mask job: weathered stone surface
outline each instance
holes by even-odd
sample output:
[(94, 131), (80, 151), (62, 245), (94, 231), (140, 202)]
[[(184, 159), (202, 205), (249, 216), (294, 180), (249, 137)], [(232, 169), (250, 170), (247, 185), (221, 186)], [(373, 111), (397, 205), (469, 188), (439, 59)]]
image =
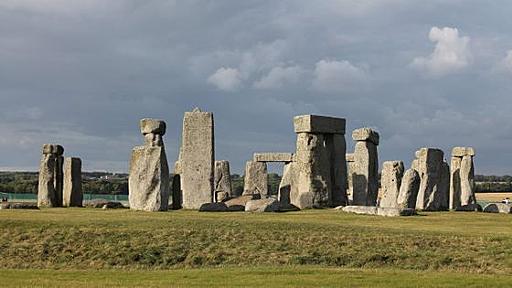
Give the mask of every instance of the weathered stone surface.
[(464, 156), (462, 159), (460, 169), (460, 204), (463, 206), (477, 203), (476, 202), (475, 188), (474, 179), (474, 169), (472, 156)]
[(199, 211), (202, 212), (227, 212), (228, 210), (228, 208), (224, 202), (215, 202), (213, 203), (205, 203), (200, 206)]
[(455, 157), (474, 156), (475, 156), (475, 152), (473, 148), (471, 147), (454, 147), (452, 150), (452, 156)]
[(397, 200), (397, 208), (406, 208), (415, 209), (420, 182), (420, 177), (417, 171), (413, 169), (408, 169), (404, 174), (401, 182), (400, 191)]
[(377, 204), (378, 190), (378, 156), (377, 147), (374, 143), (367, 141), (359, 141), (355, 143), (354, 158), (354, 162), (350, 164), (351, 180), (348, 181), (352, 184), (353, 197), (352, 204), (354, 205), (369, 206), (374, 206)]
[(40, 164), (38, 194), (38, 206), (45, 207), (57, 207), (62, 206), (63, 172), (62, 170), (63, 166), (63, 159), (62, 155), (65, 149), (62, 146), (53, 144), (44, 144), (42, 148), (42, 158)]
[(307, 208), (328, 207), (332, 205), (332, 187), (330, 153), (326, 146), (326, 134), (299, 133), (297, 136), (297, 148), (295, 156), (294, 169), (296, 169), (295, 174), (297, 178), (296, 182), (297, 188), (291, 196), (291, 203), (301, 209)]
[(133, 149), (130, 163), (129, 186), (129, 198), (130, 208), (135, 210), (154, 211), (165, 211), (168, 209), (169, 195), (169, 170), (165, 150), (163, 146), (159, 147), (138, 146)]
[(245, 171), (244, 186), (244, 190), (243, 195), (260, 194), (262, 198), (265, 198), (268, 194), (267, 164), (262, 162), (247, 161)]
[(279, 211), (280, 206), (278, 201), (276, 199), (270, 198), (265, 198), (267, 199), (252, 200), (248, 201), (245, 206), (245, 211), (248, 212), (275, 212)]
[(155, 119), (145, 118), (140, 120), (140, 129), (142, 134), (144, 135), (152, 133), (153, 134), (164, 135), (166, 131), (166, 124), (164, 121)]
[(292, 162), (293, 160), (293, 154), (291, 153), (273, 153), (270, 152), (266, 153), (254, 153), (253, 157), (253, 161), (258, 162)]
[(374, 143), (375, 145), (379, 145), (379, 134), (375, 131), (370, 128), (365, 127), (363, 128), (355, 129), (352, 133), (352, 139), (355, 141), (368, 141)]
[(431, 211), (439, 211), (448, 209), (449, 196), (450, 176), (449, 166), (443, 161), (443, 151), (439, 149), (429, 148), (422, 148), (415, 154), (419, 157), (415, 167), (420, 176), (421, 181), (416, 204), (416, 209)]
[(232, 196), (232, 187), (230, 169), (229, 161), (223, 160), (215, 161), (215, 179), (214, 183), (216, 199), (217, 202), (220, 202)]
[(471, 204), (460, 206), (455, 209), (455, 211), (476, 212), (482, 212), (483, 210), (481, 206), (481, 205), (474, 203), (472, 204)]
[(64, 174), (63, 197), (63, 206), (70, 207), (81, 207), (83, 199), (82, 184), (82, 177), (81, 168), (82, 164), (80, 158), (66, 157), (64, 163)]
[(55, 154), (43, 154), (42, 158), (40, 162), (39, 174), (38, 195), (38, 207), (58, 207), (59, 205), (57, 201), (55, 186), (54, 187), (55, 177), (56, 158)]
[(383, 168), (381, 173), (381, 177), (382, 197), (380, 200), (379, 207), (389, 207), (398, 208), (398, 198), (400, 190), (401, 184), (402, 179), (404, 171), (404, 166), (402, 161), (387, 161), (383, 163)]
[(341, 118), (330, 117), (313, 115), (303, 115), (294, 117), (294, 127), (295, 133), (308, 133), (331, 134), (345, 134), (345, 129), (346, 123), (345, 119)]
[(185, 112), (183, 123), (182, 145), (180, 152), (181, 184), (183, 208), (188, 209), (199, 209), (202, 204), (214, 202), (214, 125), (213, 114), (209, 112), (202, 112), (197, 108), (192, 112)]
[(340, 134), (333, 134), (331, 135), (327, 135), (326, 142), (327, 153), (329, 154), (332, 184), (331, 185), (332, 192), (331, 193), (331, 203), (329, 203), (329, 207), (334, 207), (340, 205), (348, 205), (347, 186), (347, 175), (346, 152), (346, 143), (344, 135)]
[(341, 211), (349, 213), (372, 215), (391, 217), (404, 216), (409, 216), (416, 215), (416, 211), (414, 209), (404, 208), (405, 209), (400, 208), (386, 207), (364, 206), (346, 206), (342, 208), (341, 207)]
[[(284, 165), (283, 170), (281, 181), (278, 189), (278, 198), (280, 203), (287, 204), (291, 205), (291, 194), (297, 195), (296, 187), (296, 183), (295, 181), (296, 177), (293, 173), (297, 170), (293, 167), (295, 163), (291, 162), (293, 163), (288, 163)], [(291, 189), (295, 189), (294, 193)]]
[(489, 204), (488, 204), (483, 208), (483, 212), (492, 213), (499, 213), (512, 214), (512, 204), (498, 203), (491, 203)]

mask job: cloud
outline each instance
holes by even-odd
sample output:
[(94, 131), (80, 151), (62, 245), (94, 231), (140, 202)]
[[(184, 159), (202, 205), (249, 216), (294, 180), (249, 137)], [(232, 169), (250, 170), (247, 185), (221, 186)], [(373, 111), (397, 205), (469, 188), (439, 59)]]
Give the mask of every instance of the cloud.
[(500, 62), (495, 65), (494, 69), (497, 73), (498, 72), (512, 73), (512, 49), (507, 51), (506, 55)]
[(412, 61), (411, 66), (419, 70), (425, 71), (431, 76), (441, 76), (459, 71), (465, 68), (471, 64), (472, 58), (471, 52), (469, 46), (470, 38), (466, 36), (460, 37), (458, 29), (456, 28), (445, 27), (441, 29), (437, 27), (432, 27), (429, 34), (429, 41), (437, 43), (433, 52), (429, 57), (417, 57)]
[(351, 90), (368, 78), (366, 72), (361, 68), (354, 66), (350, 62), (345, 60), (341, 61), (331, 60), (321, 60), (316, 63), (314, 71), (313, 88), (319, 91), (326, 92), (338, 92)]
[(269, 73), (264, 76), (259, 80), (255, 82), (253, 86), (258, 89), (271, 89), (280, 88), (287, 84), (292, 84), (297, 83), (302, 75), (305, 71), (301, 67), (297, 66), (293, 66), (285, 67), (278, 66), (271, 69)]
[(214, 73), (208, 78), (207, 82), (215, 86), (219, 89), (225, 91), (234, 91), (238, 89), (241, 85), (241, 74), (239, 70), (235, 68), (229, 68), (221, 67)]

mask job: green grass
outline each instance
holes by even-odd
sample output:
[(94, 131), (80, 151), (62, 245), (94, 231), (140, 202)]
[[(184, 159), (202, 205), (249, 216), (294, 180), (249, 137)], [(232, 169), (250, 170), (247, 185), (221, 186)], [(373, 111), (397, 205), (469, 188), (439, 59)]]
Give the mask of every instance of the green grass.
[(390, 218), (348, 214), (331, 210), (316, 210), (285, 213), (201, 213), (194, 211), (177, 211), (157, 213), (136, 212), (128, 210), (107, 210), (80, 208), (57, 208), (38, 211), (0, 210), (0, 270), (0, 279), (10, 278), (21, 286), (29, 286), (33, 283), (50, 286), (60, 285), (69, 287), (87, 283), (112, 286), (167, 286), (170, 282), (179, 286), (228, 285), (279, 286), (310, 285), (333, 286), (344, 283), (350, 286), (377, 286), (402, 287), (453, 285), (480, 287), (488, 284), (505, 286), (512, 283), (512, 215), (476, 213), (427, 213), (414, 217)]

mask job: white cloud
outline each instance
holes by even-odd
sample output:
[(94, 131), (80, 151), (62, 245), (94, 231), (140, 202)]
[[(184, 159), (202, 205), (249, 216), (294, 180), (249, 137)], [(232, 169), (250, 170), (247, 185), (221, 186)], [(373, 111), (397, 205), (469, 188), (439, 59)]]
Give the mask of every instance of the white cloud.
[(297, 83), (304, 71), (301, 67), (297, 66), (293, 66), (285, 67), (279, 66), (272, 68), (268, 74), (264, 76), (259, 80), (254, 83), (254, 87), (260, 89), (271, 89), (283, 87), (284, 85), (289, 84)]
[(460, 38), (458, 29), (455, 28), (445, 27), (441, 29), (437, 27), (432, 27), (429, 34), (429, 40), (437, 43), (433, 52), (429, 57), (416, 57), (411, 64), (412, 67), (425, 71), (432, 76), (440, 76), (459, 71), (471, 64), (472, 58), (469, 46), (470, 38), (466, 36)]
[(226, 91), (234, 91), (238, 89), (241, 85), (241, 74), (239, 70), (235, 68), (229, 68), (221, 67), (213, 74), (208, 78), (207, 82), (217, 87), (218, 89)]
[(317, 90), (325, 92), (339, 92), (353, 89), (355, 85), (362, 83), (368, 78), (365, 71), (361, 68), (354, 66), (350, 62), (345, 60), (341, 61), (336, 61), (322, 60), (318, 62), (317, 61), (314, 72), (313, 87)]

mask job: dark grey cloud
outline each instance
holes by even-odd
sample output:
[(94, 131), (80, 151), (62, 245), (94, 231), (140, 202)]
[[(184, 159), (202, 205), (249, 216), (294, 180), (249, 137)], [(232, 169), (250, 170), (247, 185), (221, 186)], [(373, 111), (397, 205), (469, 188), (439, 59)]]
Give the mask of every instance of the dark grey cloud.
[[(409, 164), (415, 150), (424, 146), (441, 147), (448, 153), (453, 145), (473, 145), (477, 151), (477, 173), (511, 174), (512, 147), (512, 84), (512, 56), (506, 57), (512, 46), (508, 0), (485, 3), (478, 1), (281, 1), (43, 1), (0, 1), (0, 168), (37, 170), (41, 144), (56, 141), (66, 146), (66, 154), (82, 156), (85, 170), (105, 170), (126, 171), (131, 147), (143, 142), (138, 130), (138, 119), (145, 117), (166, 119), (169, 129), (165, 138), (170, 162), (177, 158), (183, 113), (197, 106), (215, 113), (217, 158), (230, 160), (235, 171), (242, 172), (244, 163), (255, 151), (290, 151), (294, 150), (293, 116), (312, 113), (346, 117), (349, 131), (362, 126), (374, 127), (381, 132), (380, 160), (402, 159)], [(428, 37), (433, 27), (457, 29), (457, 37)], [(445, 56), (452, 52), (461, 57), (465, 50), (471, 57), (455, 66)], [(466, 50), (460, 49), (460, 39), (468, 39)], [(443, 46), (441, 54), (435, 54), (436, 44)], [(424, 59), (421, 65), (413, 65), (414, 59)]]

